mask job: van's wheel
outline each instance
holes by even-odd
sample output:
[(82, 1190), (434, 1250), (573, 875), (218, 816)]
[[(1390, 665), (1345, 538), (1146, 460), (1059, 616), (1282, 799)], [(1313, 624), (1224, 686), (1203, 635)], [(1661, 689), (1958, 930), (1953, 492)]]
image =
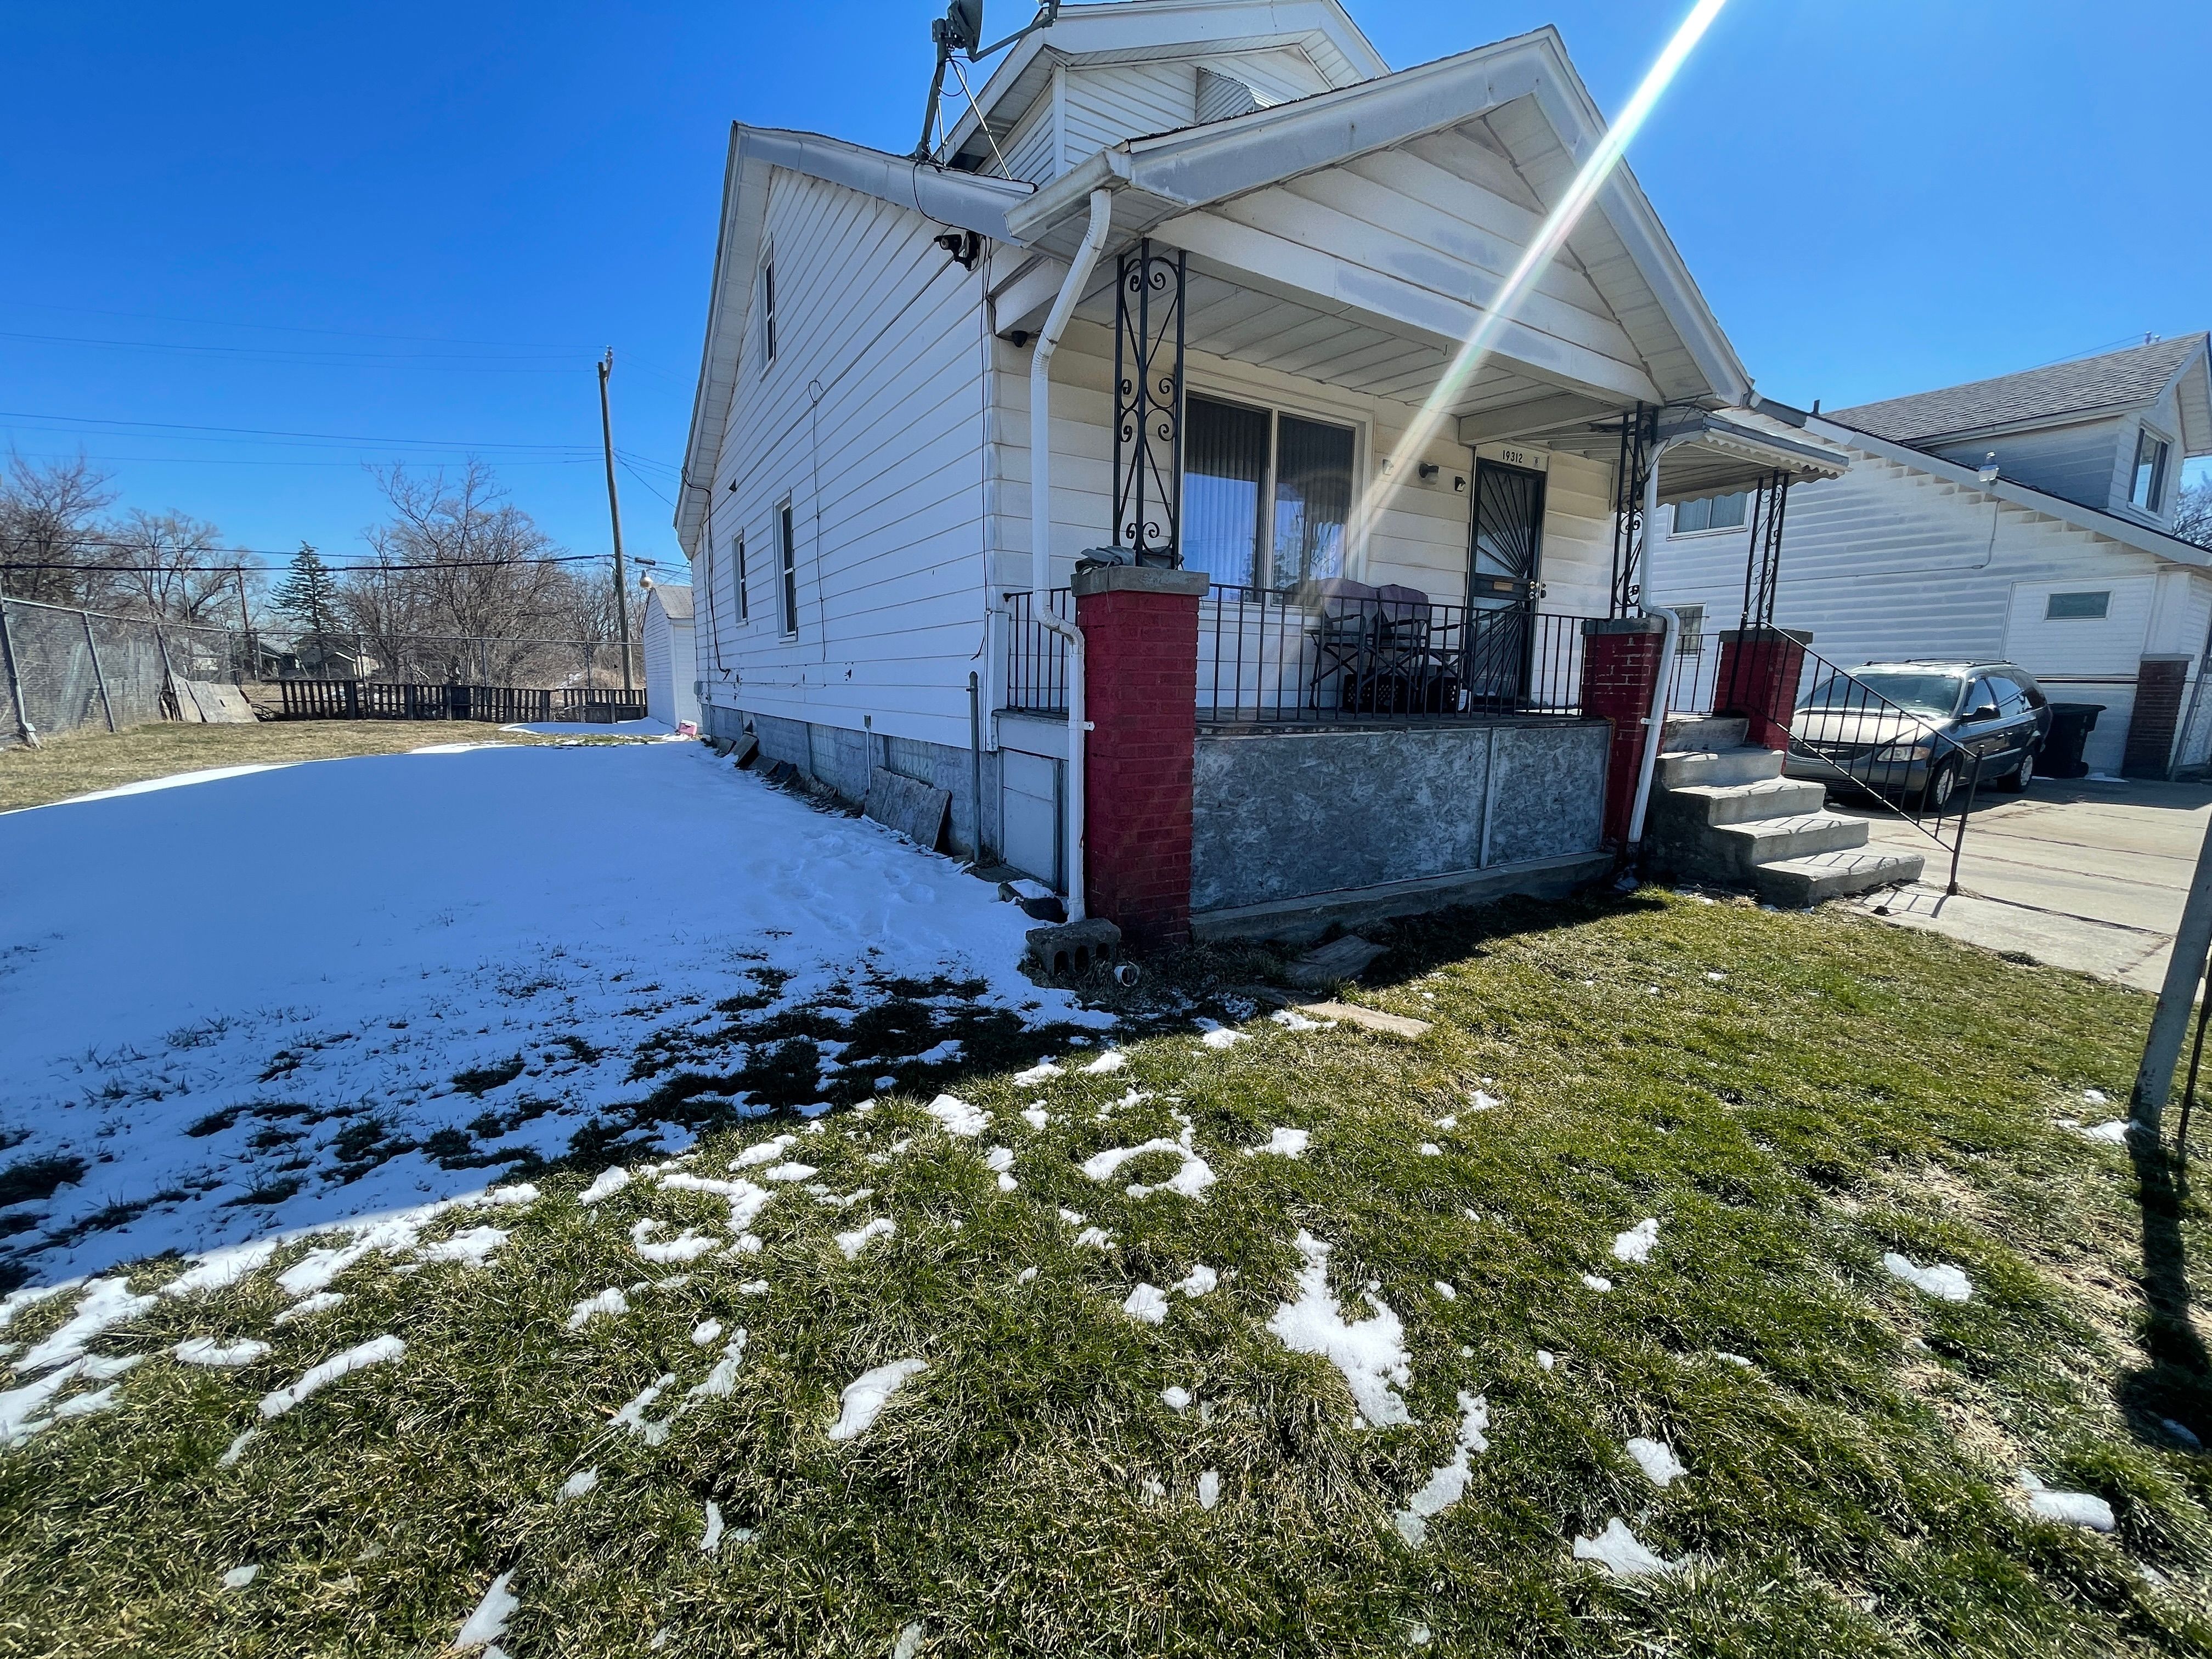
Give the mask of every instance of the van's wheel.
[(1956, 795), (1959, 783), (1960, 764), (1955, 756), (1940, 762), (1929, 776), (1923, 793), (1923, 811), (1940, 815), (1948, 811)]
[(2019, 793), (2026, 791), (2033, 779), (2033, 750), (2024, 752), (2021, 761), (2014, 771), (1998, 780), (1998, 787), (2008, 793)]

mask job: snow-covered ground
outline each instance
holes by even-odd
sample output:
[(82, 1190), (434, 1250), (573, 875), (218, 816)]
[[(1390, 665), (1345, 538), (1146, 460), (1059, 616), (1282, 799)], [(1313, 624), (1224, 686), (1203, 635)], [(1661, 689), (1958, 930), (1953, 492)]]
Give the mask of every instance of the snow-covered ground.
[(1025, 1022), (1101, 1021), (1018, 974), (1025, 917), (988, 887), (867, 822), (822, 814), (685, 743), (572, 747), (471, 746), (237, 772), (0, 816), (0, 1170), (82, 1164), (81, 1178), (0, 1212), (0, 1243), (42, 1283), (169, 1249), (195, 1251), (483, 1188), (503, 1151), (560, 1155), (579, 1127), (653, 1087), (631, 1079), (635, 1046), (651, 1033), (718, 1024), (715, 1001), (768, 985), (776, 1007), (857, 1009), (890, 977), (981, 979), (981, 1001), (1018, 1012)]

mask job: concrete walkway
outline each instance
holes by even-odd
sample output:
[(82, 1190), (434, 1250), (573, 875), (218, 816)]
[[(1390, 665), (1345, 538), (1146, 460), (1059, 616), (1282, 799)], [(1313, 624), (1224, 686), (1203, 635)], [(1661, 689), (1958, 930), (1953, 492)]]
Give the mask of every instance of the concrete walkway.
[[(1949, 855), (1913, 827), (1882, 812), (1867, 811), (1870, 846), (1926, 854), (1926, 879), (1911, 888), (1851, 901), (1858, 908), (1900, 925), (1927, 927), (1992, 950), (2022, 951), (2045, 963), (2080, 970), (2155, 994), (2164, 973), (2172, 934), (2212, 811), (2212, 787), (2196, 784), (2037, 780), (2026, 795), (1984, 797), (1972, 815), (1959, 867), (1960, 895), (1945, 896)], [(1832, 801), (1837, 811), (1859, 811), (1845, 802)]]

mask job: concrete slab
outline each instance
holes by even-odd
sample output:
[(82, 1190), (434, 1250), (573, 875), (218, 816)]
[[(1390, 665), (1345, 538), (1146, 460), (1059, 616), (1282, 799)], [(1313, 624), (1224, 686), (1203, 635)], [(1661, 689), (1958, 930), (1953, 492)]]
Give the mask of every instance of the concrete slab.
[(1869, 848), (1924, 852), (1929, 865), (1923, 883), (1894, 893), (1868, 895), (1856, 908), (1899, 925), (1929, 928), (1992, 950), (2021, 951), (2039, 960), (2155, 993), (2161, 981), (2183, 901), (2212, 811), (2212, 789), (2198, 784), (2039, 780), (2027, 794), (1978, 803), (1969, 822), (1959, 864), (1960, 894), (1948, 896), (1948, 857), (1918, 830), (1887, 814), (1857, 808), (1869, 823)]
[(1340, 1020), (1379, 1033), (1410, 1039), (1420, 1038), (1431, 1028), (1429, 1022), (1389, 1014), (1361, 1006), (1333, 1000), (1300, 1005), (1300, 1012), (1319, 1018)]

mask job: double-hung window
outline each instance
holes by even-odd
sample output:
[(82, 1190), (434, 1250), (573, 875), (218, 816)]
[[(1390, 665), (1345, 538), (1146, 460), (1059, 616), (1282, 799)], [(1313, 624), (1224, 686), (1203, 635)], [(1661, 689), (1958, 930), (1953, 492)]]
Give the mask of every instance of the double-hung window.
[(2147, 428), (2139, 430), (2130, 498), (2130, 503), (2152, 514), (2161, 510), (2166, 492), (2166, 478), (2171, 446)]
[(780, 622), (781, 634), (786, 637), (795, 637), (799, 630), (797, 600), (796, 562), (793, 512), (791, 501), (787, 497), (776, 507), (776, 532), (779, 568)]
[(1734, 493), (1676, 503), (1673, 510), (1672, 533), (1677, 535), (1742, 528), (1747, 521), (1747, 492)]
[(1184, 568), (1206, 572), (1216, 584), (1291, 591), (1307, 582), (1345, 574), (1346, 531), (1352, 500), (1357, 434), (1352, 427), (1194, 394), (1187, 397), (1181, 548)]
[(732, 540), (732, 565), (736, 599), (737, 620), (741, 623), (749, 620), (749, 604), (747, 592), (746, 552), (744, 535), (740, 532)]

